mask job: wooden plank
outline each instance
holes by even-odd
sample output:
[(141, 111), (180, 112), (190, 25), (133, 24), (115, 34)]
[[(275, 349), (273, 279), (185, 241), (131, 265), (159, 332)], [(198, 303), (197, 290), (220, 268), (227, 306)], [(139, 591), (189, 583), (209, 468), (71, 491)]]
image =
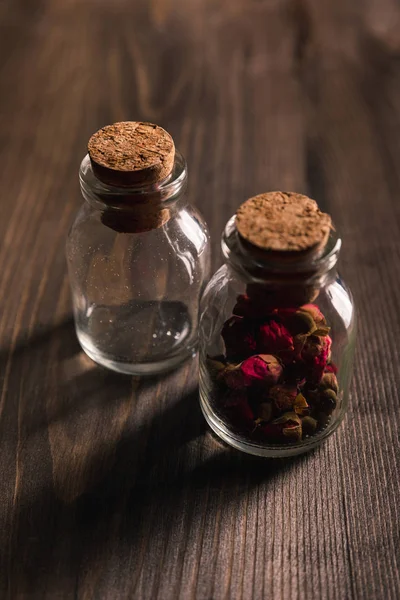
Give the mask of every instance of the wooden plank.
[[(397, 289), (399, 263), (399, 172), (400, 94), (399, 47), (392, 23), (397, 23), (398, 9), (394, 0), (359, 2), (317, 0), (155, 0), (82, 2), (59, 0), (34, 3), (20, 0), (0, 6), (1, 95), (0, 100), (0, 169), (3, 183), (0, 258), (0, 449), (0, 596), (10, 598), (252, 599), (396, 599), (400, 596), (398, 480), (395, 469), (399, 459), (399, 303)], [(207, 430), (197, 403), (197, 364), (189, 362), (176, 372), (154, 381), (131, 380), (99, 369), (79, 351), (73, 328), (64, 254), (65, 234), (81, 201), (76, 174), (89, 135), (105, 123), (128, 118), (155, 120), (170, 130), (189, 162), (191, 200), (204, 212), (213, 234), (214, 267), (220, 264), (219, 237), (226, 220), (245, 197), (271, 188), (294, 189), (314, 195), (332, 214), (345, 239), (341, 269), (355, 291), (360, 320), (360, 339), (350, 413), (337, 434), (313, 454), (288, 461), (263, 461), (229, 450)]]

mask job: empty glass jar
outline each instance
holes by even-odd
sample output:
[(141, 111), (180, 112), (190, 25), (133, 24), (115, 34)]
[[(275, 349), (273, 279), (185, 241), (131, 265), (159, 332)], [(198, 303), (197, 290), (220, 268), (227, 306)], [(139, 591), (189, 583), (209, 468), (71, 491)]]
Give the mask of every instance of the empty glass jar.
[(119, 372), (138, 375), (162, 372), (173, 368), (196, 351), (199, 300), (209, 268), (209, 234), (205, 223), (197, 210), (188, 204), (186, 194), (187, 171), (185, 159), (176, 151), (171, 173), (161, 182), (145, 183), (120, 187), (102, 182), (95, 174), (88, 155), (83, 159), (80, 169), (80, 184), (85, 203), (79, 211), (69, 234), (67, 245), (67, 256), (77, 336), (84, 351), (97, 363)]
[(228, 222), (222, 238), (222, 248), (226, 263), (214, 274), (203, 295), (200, 331), (200, 401), (205, 418), (216, 434), (229, 444), (248, 453), (268, 457), (281, 457), (299, 454), (316, 446), (334, 432), (342, 420), (347, 409), (355, 339), (355, 322), (353, 300), (347, 287), (337, 273), (336, 266), (342, 242), (333, 228), (318, 257), (292, 253), (290, 259), (278, 253), (264, 252), (248, 243), (239, 235), (235, 215)]

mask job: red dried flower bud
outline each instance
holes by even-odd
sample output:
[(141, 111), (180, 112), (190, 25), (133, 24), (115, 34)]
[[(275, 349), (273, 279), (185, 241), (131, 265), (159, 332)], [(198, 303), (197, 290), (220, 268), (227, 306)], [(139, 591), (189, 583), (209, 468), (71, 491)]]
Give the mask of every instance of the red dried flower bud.
[(272, 354), (280, 356), (284, 362), (292, 362), (294, 355), (294, 345), (293, 338), (290, 333), (284, 325), (273, 320), (263, 325), (260, 328), (258, 336), (258, 350), (263, 353)]
[(254, 414), (246, 399), (245, 395), (237, 398), (237, 402), (226, 407), (225, 411), (229, 421), (238, 428), (249, 430), (252, 430), (254, 426)]
[(255, 432), (255, 437), (261, 441), (268, 442), (278, 442), (282, 440), (282, 425), (275, 425), (271, 423), (260, 425)]
[(331, 373), (337, 374), (338, 370), (337, 366), (333, 363), (328, 363), (325, 369), (326, 372)]
[(311, 335), (306, 340), (301, 353), (301, 357), (309, 367), (310, 371), (310, 378), (314, 381), (319, 382), (321, 379), (330, 356), (330, 350), (332, 341), (330, 337), (328, 336), (323, 337)]
[(268, 355), (256, 355), (247, 359), (238, 365), (231, 365), (222, 371), (220, 375), (228, 386), (233, 389), (244, 389), (253, 386), (258, 386), (263, 388), (267, 388), (275, 384), (278, 380), (282, 373), (282, 366), (276, 357)]
[(277, 382), (282, 373), (282, 366), (277, 358), (274, 356), (266, 354), (261, 354), (259, 355), (253, 356), (243, 361), (241, 368), (246, 380), (246, 385), (249, 386), (255, 383), (262, 383), (264, 386), (269, 387)]
[(218, 378), (219, 381), (224, 381), (229, 388), (233, 390), (245, 390), (246, 386), (245, 383), (245, 379), (243, 373), (241, 369), (241, 362), (237, 365), (233, 364), (228, 365), (225, 369), (220, 372)]
[(221, 332), (225, 345), (227, 357), (245, 358), (255, 353), (257, 345), (255, 337), (253, 333), (253, 328), (251, 324), (241, 317), (234, 316), (225, 322)]
[(302, 352), (302, 356), (303, 360), (309, 360), (320, 356), (324, 356), (327, 361), (331, 345), (331, 339), (329, 336), (323, 337), (311, 335), (306, 338)]

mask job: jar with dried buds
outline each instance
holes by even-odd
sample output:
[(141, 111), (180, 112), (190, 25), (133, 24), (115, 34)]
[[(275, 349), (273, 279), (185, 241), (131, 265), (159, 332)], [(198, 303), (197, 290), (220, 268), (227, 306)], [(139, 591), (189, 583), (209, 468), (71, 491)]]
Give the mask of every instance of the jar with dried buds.
[(314, 200), (300, 194), (281, 192), (270, 192), (253, 197), (245, 202), (227, 224), (222, 238), (222, 247), (226, 262), (214, 275), (203, 294), (200, 330), (200, 402), (205, 417), (212, 429), (227, 443), (248, 453), (269, 457), (281, 457), (299, 454), (315, 447), (336, 430), (347, 409), (355, 339), (355, 321), (353, 301), (349, 290), (337, 273), (336, 268), (341, 242), (328, 214), (322, 213)]
[(209, 234), (205, 223), (197, 210), (189, 204), (186, 194), (187, 170), (185, 160), (175, 148), (172, 137), (162, 128), (154, 124), (138, 122), (119, 122), (99, 130), (89, 139), (88, 152), (80, 167), (80, 185), (85, 202), (77, 215), (67, 240), (67, 255), (77, 336), (84, 351), (99, 364), (122, 373), (145, 375), (169, 370), (194, 353), (197, 345), (199, 301), (209, 270)]

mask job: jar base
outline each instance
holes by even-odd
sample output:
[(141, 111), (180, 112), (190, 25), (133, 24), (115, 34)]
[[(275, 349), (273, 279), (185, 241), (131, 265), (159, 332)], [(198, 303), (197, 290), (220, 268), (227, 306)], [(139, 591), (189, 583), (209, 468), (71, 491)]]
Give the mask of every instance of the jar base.
[(208, 424), (215, 434), (232, 447), (248, 454), (269, 458), (283, 458), (301, 455), (314, 449), (329, 437), (337, 428), (343, 419), (338, 420), (328, 428), (318, 434), (309, 437), (299, 444), (287, 445), (288, 446), (276, 445), (263, 445), (251, 442), (237, 436), (230, 432), (209, 407), (208, 400), (202, 396), (202, 391), (200, 385), (200, 404), (202, 412)]
[(98, 350), (93, 346), (89, 346), (83, 342), (81, 336), (77, 333), (78, 340), (84, 352), (95, 362), (101, 366), (108, 369), (122, 374), (134, 376), (148, 376), (162, 374), (173, 370), (188, 359), (196, 357), (197, 351), (197, 347), (187, 348), (178, 354), (169, 357), (165, 359), (152, 362), (140, 363), (133, 363), (120, 361), (110, 358), (110, 356), (103, 353)]

